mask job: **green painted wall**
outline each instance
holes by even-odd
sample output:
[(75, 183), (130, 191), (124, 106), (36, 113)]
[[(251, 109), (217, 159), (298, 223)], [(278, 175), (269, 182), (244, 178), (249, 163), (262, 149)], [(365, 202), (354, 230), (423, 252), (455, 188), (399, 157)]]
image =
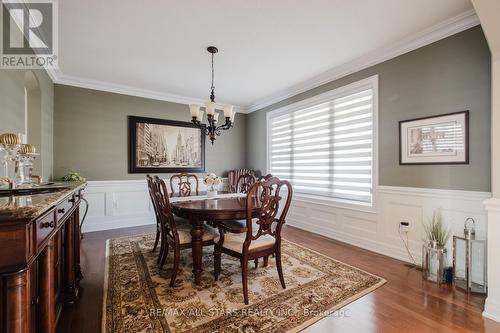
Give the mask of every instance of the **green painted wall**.
[[(118, 94), (55, 84), (55, 121), (54, 146), (55, 154), (54, 163), (55, 177), (59, 178), (71, 169), (78, 172), (90, 180), (112, 180), (145, 179), (145, 174), (128, 174), (128, 130), (127, 117), (130, 115), (184, 121), (190, 121), (189, 109), (187, 105)], [(213, 146), (206, 140), (206, 171), (222, 175), (228, 170), (245, 167), (245, 115), (236, 114), (234, 129), (223, 131)]]
[[(424, 47), (300, 94), (250, 114), (247, 117), (247, 161), (248, 167), (265, 171), (266, 165), (265, 133), (267, 112), (374, 75), (379, 74), (379, 181), (380, 185), (465, 190), (490, 191), (490, 127), (491, 105), (491, 57), (482, 29), (478, 26)], [(439, 165), (399, 166), (398, 121), (453, 112), (470, 110), (470, 165)]]

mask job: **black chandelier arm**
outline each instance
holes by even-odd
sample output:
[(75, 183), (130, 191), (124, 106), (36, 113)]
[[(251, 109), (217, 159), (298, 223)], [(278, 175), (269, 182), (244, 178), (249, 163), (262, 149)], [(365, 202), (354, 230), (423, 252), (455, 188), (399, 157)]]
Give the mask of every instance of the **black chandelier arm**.
[(204, 124), (203, 124), (198, 120), (194, 117), (193, 117), (191, 121), (194, 124), (199, 128), (201, 128), (199, 129), (203, 128)]
[(212, 144), (214, 143), (216, 137), (221, 135), (221, 130), (228, 130), (233, 127), (233, 123), (229, 117), (225, 117), (225, 123), (219, 126), (216, 125), (216, 121), (212, 115), (207, 116), (207, 125), (204, 124), (195, 117), (192, 117), (191, 122), (197, 126), (198, 128), (202, 129), (209, 138)]
[(226, 123), (217, 127), (216, 129), (219, 130), (228, 130), (233, 127), (232, 124), (232, 122), (228, 119), (226, 119)]

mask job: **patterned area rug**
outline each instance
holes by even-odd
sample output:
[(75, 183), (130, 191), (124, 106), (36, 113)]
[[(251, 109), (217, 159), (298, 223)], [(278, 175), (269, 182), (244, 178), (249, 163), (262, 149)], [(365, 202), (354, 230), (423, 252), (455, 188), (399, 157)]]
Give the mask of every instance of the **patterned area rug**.
[(108, 240), (103, 311), (103, 332), (176, 332), (296, 332), (329, 315), (336, 315), (336, 310), (385, 284), (383, 279), (287, 241), (282, 244), (282, 260), (287, 289), (282, 289), (277, 273), (274, 258), (269, 258), (269, 265), (263, 268), (261, 259), (257, 269), (249, 261), (249, 306), (244, 306), (241, 282), (241, 270), (239, 260), (223, 254), (221, 276), (216, 283), (213, 278), (213, 247), (204, 248), (203, 266), (204, 271), (201, 285), (197, 286), (193, 284), (191, 250), (181, 251), (181, 261), (175, 287), (169, 288), (169, 283), (173, 257), (171, 252), (162, 271), (157, 268), (156, 259), (157, 253), (151, 253), (154, 239), (153, 234)]

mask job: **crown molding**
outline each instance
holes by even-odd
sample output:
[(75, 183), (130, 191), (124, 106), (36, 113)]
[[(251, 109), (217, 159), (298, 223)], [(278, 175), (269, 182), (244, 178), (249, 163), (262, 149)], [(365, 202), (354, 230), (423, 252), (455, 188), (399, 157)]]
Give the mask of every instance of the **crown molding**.
[[(474, 10), (472, 9), (463, 13), (401, 40), (391, 45), (381, 48), (329, 70), (312, 78), (259, 100), (249, 106), (234, 106), (235, 111), (241, 113), (250, 113), (261, 109), (322, 85), (396, 57), (430, 44), (468, 29), (480, 24), (479, 19)], [(45, 68), (48, 74), (54, 83), (121, 94), (153, 99), (183, 104), (204, 104), (205, 100), (199, 98), (150, 90), (107, 82), (87, 79), (66, 75), (58, 68)], [(222, 108), (222, 102), (217, 108)]]
[(426, 29), (416, 34), (407, 37), (389, 46), (381, 48), (329, 70), (308, 80), (261, 99), (252, 104), (245, 107), (248, 113), (256, 111), (327, 83), (338, 79), (409, 52), (430, 44), (468, 29), (480, 24), (478, 17), (473, 9), (465, 12)]
[[(124, 85), (94, 80), (80, 78), (63, 74), (60, 70), (52, 69), (51, 73), (49, 73), (49, 76), (54, 77), (53, 82), (57, 84), (65, 85), (89, 89), (114, 93), (157, 100), (165, 101), (182, 104), (197, 104), (204, 105), (207, 100), (198, 98), (150, 90)], [(234, 105), (234, 110), (239, 113), (246, 113), (246, 110), (240, 106)], [(217, 109), (223, 109), (224, 103), (217, 103)]]

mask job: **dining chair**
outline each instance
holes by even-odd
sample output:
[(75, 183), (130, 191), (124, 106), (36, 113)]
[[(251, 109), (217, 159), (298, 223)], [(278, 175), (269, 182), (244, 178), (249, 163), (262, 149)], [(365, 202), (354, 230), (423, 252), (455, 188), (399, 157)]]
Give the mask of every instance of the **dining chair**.
[[(155, 198), (154, 193), (153, 179), (148, 173), (147, 176), (147, 182), (148, 190), (153, 207), (155, 215), (156, 223), (156, 232), (155, 241), (153, 247), (152, 252), (155, 252), (156, 249), (160, 239), (161, 231), (161, 226), (159, 213), (157, 207)], [(160, 253), (158, 257), (158, 262), (159, 262), (162, 254), (160, 250)]]
[[(253, 184), (257, 181), (253, 174), (248, 173), (239, 176), (238, 180), (235, 187), (236, 192), (243, 193), (247, 193)], [(237, 233), (241, 233), (246, 232), (246, 220), (227, 220), (219, 222), (220, 226), (224, 228), (228, 232)], [(257, 266), (258, 261), (257, 259), (256, 264)]]
[[(172, 287), (175, 285), (175, 280), (178, 272), (180, 260), (180, 251), (186, 249), (191, 249), (191, 224), (186, 220), (174, 218), (170, 203), (168, 192), (165, 182), (156, 175), (153, 179), (153, 190), (156, 203), (160, 218), (162, 230), (161, 234), (162, 238), (161, 246), (163, 246), (162, 255), (159, 262), (159, 268), (162, 269), (168, 255), (169, 247), (172, 246), (174, 254), (174, 261), (172, 273), (169, 286)], [(202, 246), (207, 246), (214, 245), (214, 239), (219, 236), (217, 229), (205, 224), (203, 226)]]
[(192, 185), (195, 184), (195, 195), (198, 195), (199, 183), (198, 177), (194, 174), (184, 173), (178, 173), (180, 174), (175, 174), (170, 177), (170, 184), (171, 192), (170, 196), (174, 196), (176, 192), (174, 185), (174, 181), (177, 180), (176, 186), (177, 188), (177, 192), (181, 197), (190, 196), (192, 195)]
[(256, 181), (256, 179), (254, 175), (250, 173), (246, 173), (248, 174), (243, 174), (239, 176), (237, 181), (236, 184), (236, 192), (243, 193), (247, 193), (251, 187)]
[[(257, 181), (254, 175), (250, 173), (240, 175), (238, 179), (234, 188), (235, 192), (244, 193), (246, 194), (254, 183)], [(228, 220), (219, 222), (220, 226), (224, 228), (228, 232), (237, 233), (241, 233), (246, 232), (246, 220)], [(258, 263), (258, 259), (256, 259), (256, 266)]]
[(263, 176), (261, 176), (256, 180), (259, 181), (264, 181), (269, 179), (273, 177), (273, 175), (271, 174), (267, 174)]
[(239, 178), (240, 175), (247, 174), (255, 175), (255, 171), (250, 169), (234, 169), (236, 170), (232, 170), (228, 171), (228, 179), (229, 191), (234, 193), (237, 192), (237, 182)]
[[(214, 258), (214, 270), (215, 280), (218, 280), (221, 270), (221, 254), (224, 253), (240, 259), (242, 270), (242, 279), (244, 299), (244, 303), (248, 305), (248, 261), (260, 258), (264, 258), (264, 266), (267, 266), (269, 256), (275, 254), (276, 265), (281, 285), (285, 290), (286, 287), (282, 269), (281, 256), (281, 232), (291, 201), (293, 192), (291, 184), (287, 181), (283, 181), (275, 177), (273, 177), (265, 181), (254, 183), (247, 194), (246, 201), (246, 231), (243, 233), (229, 233), (223, 227), (219, 227), (219, 232), (220, 236), (215, 239)], [(287, 189), (283, 208), (277, 219), (283, 197), (283, 188)], [(253, 219), (254, 211), (257, 207), (257, 218)]]

